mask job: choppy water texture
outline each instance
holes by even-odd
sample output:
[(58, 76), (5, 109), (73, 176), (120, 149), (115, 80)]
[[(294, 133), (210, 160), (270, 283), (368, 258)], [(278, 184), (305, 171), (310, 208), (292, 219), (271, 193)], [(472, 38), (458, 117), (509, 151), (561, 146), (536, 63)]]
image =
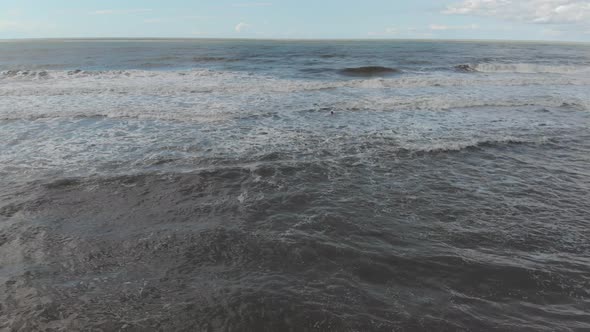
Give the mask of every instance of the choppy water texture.
[(198, 331), (590, 331), (590, 45), (448, 42), (312, 42), (183, 40), (165, 41), (69, 41), (0, 42), (0, 331), (72, 330), (137, 331), (163, 330)]

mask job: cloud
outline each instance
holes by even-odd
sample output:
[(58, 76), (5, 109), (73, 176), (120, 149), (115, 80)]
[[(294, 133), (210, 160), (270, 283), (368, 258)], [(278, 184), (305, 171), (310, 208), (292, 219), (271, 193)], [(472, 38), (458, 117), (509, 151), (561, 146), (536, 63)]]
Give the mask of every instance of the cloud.
[(547, 37), (552, 38), (554, 38), (562, 36), (564, 33), (564, 31), (559, 30), (555, 29), (547, 28), (542, 30), (542, 34)]
[(234, 7), (265, 7), (272, 6), (272, 3), (266, 2), (253, 2), (249, 3), (235, 3), (231, 5)]
[(239, 33), (240, 33), (251, 27), (251, 25), (247, 23), (241, 22), (235, 26), (235, 31)]
[(217, 18), (215, 16), (197, 15), (188, 15), (190, 16), (185, 16), (181, 17), (182, 19), (191, 20), (200, 20), (213, 19)]
[(158, 24), (172, 22), (185, 21), (206, 20), (216, 18), (212, 16), (192, 15), (188, 16), (165, 17), (159, 17), (147, 18), (143, 20), (144, 23), (149, 24)]
[(369, 32), (368, 35), (372, 37), (389, 37), (393, 36), (401, 38), (429, 38), (435, 35), (431, 32), (425, 29), (409, 28), (389, 27), (383, 31), (377, 32)]
[(585, 23), (590, 21), (590, 1), (586, 0), (464, 0), (450, 5), (443, 10), (443, 14), (454, 15), (471, 15), (493, 17), (501, 18), (529, 23), (546, 24), (576, 24)]
[(20, 20), (6, 20), (0, 19), (0, 32), (8, 32), (27, 33), (43, 31), (47, 31), (49, 29), (53, 27), (39, 22), (26, 21)]
[(169, 21), (169, 19), (165, 18), (150, 18), (148, 19), (144, 19), (143, 21), (144, 23), (153, 24), (164, 23)]
[(12, 17), (10, 18), (0, 18), (0, 38), (36, 38), (40, 36), (47, 37), (55, 36), (58, 32), (58, 25), (52, 22), (37, 21)]
[(0, 20), (0, 32), (3, 31), (11, 31), (18, 30), (22, 28), (22, 26), (19, 22), (13, 21), (4, 20)]
[(105, 9), (101, 10), (96, 10), (91, 12), (91, 14), (96, 15), (122, 15), (135, 14), (152, 12), (152, 9), (128, 9), (124, 10), (110, 9)]
[(5, 9), (0, 14), (0, 33), (13, 33), (27, 35), (40, 32), (47, 32), (53, 30), (55, 26), (54, 24), (48, 24), (47, 22), (30, 20), (24, 17), (22, 9)]
[(475, 24), (462, 26), (452, 26), (444, 25), (432, 24), (429, 26), (430, 30), (439, 31), (463, 30), (475, 30), (479, 29), (479, 26)]
[(387, 27), (384, 31), (378, 32), (369, 32), (368, 35), (375, 37), (381, 37), (394, 36), (402, 38), (430, 38), (435, 37), (436, 32), (450, 31), (465, 30), (475, 30), (479, 29), (479, 25), (473, 24), (469, 25), (453, 26), (437, 24), (432, 24), (426, 27), (414, 28), (416, 27), (407, 27), (403, 28), (397, 27)]

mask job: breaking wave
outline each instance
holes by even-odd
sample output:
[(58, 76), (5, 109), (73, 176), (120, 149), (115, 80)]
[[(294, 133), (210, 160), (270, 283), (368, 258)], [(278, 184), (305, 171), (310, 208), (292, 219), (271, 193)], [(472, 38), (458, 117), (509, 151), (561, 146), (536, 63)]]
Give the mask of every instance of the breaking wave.
[[(122, 83), (129, 86), (134, 85), (141, 86), (145, 89), (165, 83), (168, 91), (176, 87), (181, 92), (187, 83), (191, 89), (200, 86), (217, 87), (223, 90), (239, 87), (239, 90), (259, 90), (269, 88), (276, 92), (286, 92), (320, 90), (340, 88), (356, 88), (371, 89), (394, 88), (483, 86), (501, 86), (552, 85), (588, 85), (590, 81), (587, 76), (537, 77), (524, 76), (516, 77), (451, 76), (434, 73), (428, 75), (420, 74), (410, 74), (391, 77), (379, 77), (378, 73), (397, 73), (396, 69), (377, 67), (363, 67), (342, 70), (360, 78), (353, 80), (341, 80), (329, 81), (319, 80), (281, 79), (261, 74), (233, 71), (218, 71), (206, 69), (196, 69), (181, 71), (121, 70), (91, 71), (78, 69), (65, 71), (61, 70), (12, 70), (0, 72), (0, 81), (30, 82), (25, 91), (35, 86), (35, 81), (55, 80), (60, 82), (50, 86), (37, 85), (48, 91), (68, 86), (93, 85), (96, 90), (106, 87), (108, 82), (113, 87), (120, 87)], [(0, 96), (9, 92), (13, 95), (19, 93), (25, 86), (8, 85), (0, 86)], [(475, 66), (461, 65), (456, 68), (462, 71), (474, 71)], [(329, 69), (308, 69), (309, 73), (329, 71)]]
[(533, 139), (513, 137), (508, 137), (475, 139), (464, 141), (443, 142), (424, 145), (407, 145), (402, 147), (400, 151), (409, 152), (434, 153), (447, 152), (456, 152), (469, 149), (478, 148), (494, 148), (511, 145), (532, 144), (538, 145), (545, 144), (551, 141), (544, 137)]
[[(528, 328), (540, 331), (590, 330), (590, 316), (587, 312), (590, 239), (588, 224), (590, 128), (590, 77), (564, 67), (494, 64), (500, 62), (590, 66), (587, 47), (542, 46), (443, 42), (306, 42), (184, 40), (123, 43), (99, 41), (82, 42), (33, 41), (30, 48), (11, 41), (0, 49), (0, 330), (49, 330), (358, 331), (515, 330)], [(226, 64), (227, 59), (239, 59), (240, 63)], [(360, 67), (370, 64), (388, 67)]]
[(454, 67), (456, 71), (463, 72), (499, 73), (522, 73), (526, 74), (528, 73), (533, 74), (538, 73), (561, 74), (572, 74), (590, 71), (590, 67), (561, 65), (546, 65), (526, 63), (516, 63), (512, 64), (506, 63), (481, 63), (479, 64), (462, 64)]
[[(589, 83), (588, 77), (579, 75), (553, 77), (509, 76), (488, 77), (481, 75), (403, 75), (386, 78), (362, 78), (350, 80), (317, 80), (285, 79), (245, 72), (217, 71), (205, 69), (183, 71), (116, 70), (100, 71), (71, 70), (67, 71), (47, 71), (17, 70), (0, 72), (0, 120), (52, 118), (93, 117), (156, 119), (207, 122), (231, 119), (250, 113), (271, 112), (280, 108), (287, 101), (296, 110), (326, 107), (338, 110), (354, 111), (359, 110), (390, 111), (405, 110), (441, 110), (476, 107), (564, 107), (587, 110), (590, 104), (585, 88)], [(550, 95), (539, 94), (536, 86), (550, 86), (561, 88), (563, 93)], [(359, 70), (370, 73), (373, 69)]]

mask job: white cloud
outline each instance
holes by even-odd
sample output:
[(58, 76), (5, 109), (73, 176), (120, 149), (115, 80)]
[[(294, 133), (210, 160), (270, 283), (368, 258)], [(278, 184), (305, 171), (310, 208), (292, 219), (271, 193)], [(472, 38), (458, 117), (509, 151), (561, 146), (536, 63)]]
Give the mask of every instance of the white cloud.
[(101, 10), (96, 10), (92, 12), (91, 13), (91, 14), (96, 15), (123, 15), (132, 14), (147, 13), (152, 11), (152, 9), (129, 9), (125, 10), (109, 9), (105, 9)]
[(46, 31), (53, 27), (39, 22), (26, 21), (20, 20), (6, 20), (0, 19), (0, 32), (7, 32), (28, 33), (42, 31)]
[(235, 31), (239, 33), (240, 33), (251, 27), (251, 25), (247, 23), (241, 22), (235, 26)]
[(389, 27), (391, 28), (387, 28), (385, 31), (386, 34), (398, 34), (402, 32), (399, 28), (395, 28)]
[(44, 32), (50, 31), (54, 28), (54, 24), (49, 24), (45, 22), (30, 20), (23, 16), (23, 11), (17, 8), (9, 9), (8, 8), (0, 12), (0, 33), (7, 33), (27, 35), (43, 31)]
[(447, 6), (443, 13), (451, 15), (473, 15), (495, 17), (530, 23), (545, 23), (566, 24), (585, 23), (590, 21), (590, 0), (464, 0)]
[(431, 29), (429, 30), (440, 31), (463, 30), (475, 30), (479, 29), (479, 26), (474, 24), (470, 25), (460, 26), (452, 26), (435, 24), (431, 24), (429, 28)]
[(479, 26), (475, 24), (467, 25), (455, 26), (436, 24), (432, 24), (426, 27), (414, 28), (416, 27), (406, 27), (402, 28), (398, 27), (387, 27), (384, 31), (376, 32), (369, 32), (368, 35), (374, 37), (380, 37), (395, 36), (401, 38), (430, 38), (435, 37), (435, 33), (440, 32), (446, 31), (469, 30), (475, 30), (479, 29)]
[(200, 20), (213, 19), (217, 17), (213, 16), (197, 15), (196, 15), (188, 15), (190, 16), (185, 16), (181, 17), (182, 19), (193, 20)]
[(368, 32), (367, 35), (372, 36), (380, 36), (393, 35), (397, 35), (403, 33), (403, 30), (396, 27), (390, 27), (388, 28), (387, 28), (383, 31), (376, 31)]
[(442, 31), (451, 29), (449, 28), (451, 27), (444, 25), (440, 25), (432, 24), (431, 26), (430, 24), (430, 29), (433, 30), (440, 30)]
[(214, 18), (213, 16), (191, 15), (187, 16), (167, 17), (159, 17), (147, 18), (143, 20), (144, 23), (149, 24), (155, 24), (166, 23), (171, 22), (186, 21), (205, 20)]
[(235, 3), (231, 5), (234, 7), (265, 7), (272, 6), (272, 3), (266, 2), (253, 2), (249, 3)]
[(20, 23), (15, 21), (1, 20), (0, 21), (0, 31), (11, 31), (21, 29), (22, 27)]
[(165, 18), (151, 18), (149, 19), (144, 19), (143, 21), (144, 23), (153, 24), (164, 23), (169, 21), (169, 19)]
[(427, 38), (434, 37), (434, 34), (429, 31), (425, 29), (409, 28), (389, 27), (383, 31), (377, 32), (369, 32), (367, 36), (376, 37), (389, 37), (393, 36), (401, 38)]
[(36, 21), (18, 17), (5, 17), (0, 19), (0, 38), (37, 38), (41, 36), (44, 37), (60, 37), (59, 30), (58, 31), (59, 26), (52, 22)]
[(554, 38), (562, 36), (564, 33), (564, 31), (562, 31), (555, 29), (547, 28), (542, 30), (542, 35), (543, 35), (550, 38)]

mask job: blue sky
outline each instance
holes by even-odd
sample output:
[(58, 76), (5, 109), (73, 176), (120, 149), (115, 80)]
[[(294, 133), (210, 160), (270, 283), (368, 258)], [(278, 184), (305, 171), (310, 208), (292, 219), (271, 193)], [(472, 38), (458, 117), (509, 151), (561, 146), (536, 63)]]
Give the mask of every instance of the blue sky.
[(590, 41), (590, 0), (418, 0), (408, 1), (366, 0), (362, 1), (310, 0), (212, 1), (178, 0), (157, 1), (153, 0), (50, 0), (0, 0), (0, 39), (22, 38), (103, 37), (160, 37), (205, 38), (341, 38), (480, 39)]

